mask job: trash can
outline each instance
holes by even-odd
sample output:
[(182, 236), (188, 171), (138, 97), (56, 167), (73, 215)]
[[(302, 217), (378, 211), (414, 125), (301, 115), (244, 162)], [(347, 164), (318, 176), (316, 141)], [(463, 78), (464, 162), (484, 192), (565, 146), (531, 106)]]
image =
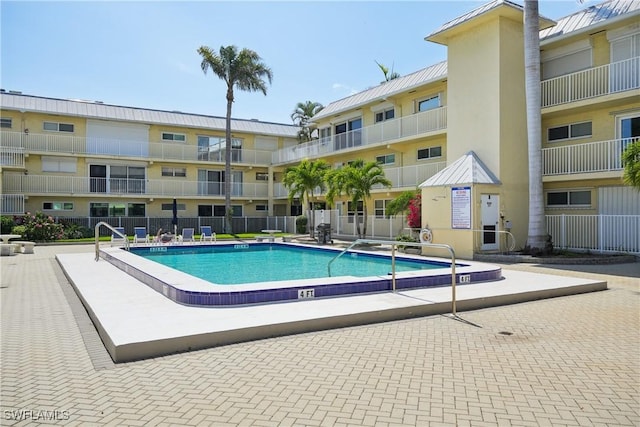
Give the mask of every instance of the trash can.
[(333, 244), (331, 233), (331, 225), (326, 223), (320, 223), (316, 228), (316, 235), (318, 244), (325, 244), (329, 243)]

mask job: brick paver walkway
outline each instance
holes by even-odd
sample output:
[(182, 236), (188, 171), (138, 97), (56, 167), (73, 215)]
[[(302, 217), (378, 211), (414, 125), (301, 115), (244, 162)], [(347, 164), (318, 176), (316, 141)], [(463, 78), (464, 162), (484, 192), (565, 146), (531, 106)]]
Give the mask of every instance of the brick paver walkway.
[(610, 289), (606, 291), (461, 313), (461, 317), (482, 327), (476, 327), (442, 316), (430, 317), (262, 340), (130, 363), (113, 365), (97, 337), (53, 257), (55, 252), (91, 251), (91, 246), (37, 246), (35, 254), (1, 258), (1, 425), (106, 425), (385, 426), (462, 426), (469, 425), (640, 426), (640, 263), (609, 266), (580, 266), (545, 268), (534, 265), (503, 266), (520, 270), (586, 277), (606, 277)]

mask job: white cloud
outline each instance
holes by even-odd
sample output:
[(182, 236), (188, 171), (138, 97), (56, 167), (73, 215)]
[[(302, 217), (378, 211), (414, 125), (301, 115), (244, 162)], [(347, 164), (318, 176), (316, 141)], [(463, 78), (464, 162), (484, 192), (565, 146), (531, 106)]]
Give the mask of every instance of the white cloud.
[(335, 91), (344, 92), (342, 93), (346, 92), (350, 95), (353, 95), (359, 92), (355, 89), (349, 86), (339, 83), (334, 83), (331, 88)]

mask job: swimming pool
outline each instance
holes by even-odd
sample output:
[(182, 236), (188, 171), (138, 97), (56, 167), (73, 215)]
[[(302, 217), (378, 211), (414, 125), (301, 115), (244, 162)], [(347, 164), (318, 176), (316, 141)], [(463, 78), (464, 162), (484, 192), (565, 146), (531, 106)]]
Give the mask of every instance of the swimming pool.
[[(179, 246), (147, 249), (132, 249), (133, 253), (216, 284), (228, 285), (270, 281), (299, 280), (329, 277), (328, 265), (336, 256), (336, 252), (312, 247), (302, 248), (297, 246), (262, 244), (226, 245), (184, 248)], [(335, 260), (331, 265), (330, 276), (350, 276), (361, 277), (386, 275), (391, 273), (391, 258), (387, 256), (351, 252)], [(424, 270), (438, 268), (450, 268), (450, 263), (421, 259), (405, 259), (399, 258), (395, 265), (396, 272)]]
[[(181, 253), (202, 256), (209, 252), (213, 253), (213, 258), (201, 264), (210, 266), (222, 252), (233, 253), (231, 260), (218, 261), (225, 269), (236, 271), (238, 276), (244, 275), (246, 269), (239, 267), (240, 261), (251, 251), (288, 248), (308, 252), (313, 256), (326, 255), (332, 258), (340, 253), (340, 249), (287, 243), (254, 243), (250, 244), (178, 245), (139, 247), (126, 251), (119, 248), (104, 248), (99, 251), (101, 257), (175, 302), (186, 305), (205, 306), (229, 306), (291, 301), (377, 292), (390, 292), (393, 288), (390, 267), (390, 256), (361, 251), (351, 251), (341, 257), (378, 259), (386, 266), (381, 273), (359, 277), (350, 272), (341, 272), (339, 276), (327, 277), (325, 263), (323, 277), (305, 278), (289, 278), (285, 280), (271, 280), (265, 277), (252, 283), (224, 284), (213, 282), (156, 262), (152, 258), (159, 256), (176, 256)], [(423, 257), (397, 256), (397, 262), (421, 266), (396, 273), (396, 290), (400, 290), (451, 285), (451, 272), (449, 263)], [(462, 262), (456, 264), (456, 283), (464, 284), (502, 279), (501, 269), (494, 265)]]

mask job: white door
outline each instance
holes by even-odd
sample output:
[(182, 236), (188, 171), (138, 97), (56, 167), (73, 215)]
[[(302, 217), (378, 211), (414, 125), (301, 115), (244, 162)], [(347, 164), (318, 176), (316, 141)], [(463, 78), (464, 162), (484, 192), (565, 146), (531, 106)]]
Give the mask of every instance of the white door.
[(499, 250), (499, 233), (497, 232), (499, 228), (499, 195), (483, 194), (481, 197), (481, 227), (482, 231), (481, 250)]

